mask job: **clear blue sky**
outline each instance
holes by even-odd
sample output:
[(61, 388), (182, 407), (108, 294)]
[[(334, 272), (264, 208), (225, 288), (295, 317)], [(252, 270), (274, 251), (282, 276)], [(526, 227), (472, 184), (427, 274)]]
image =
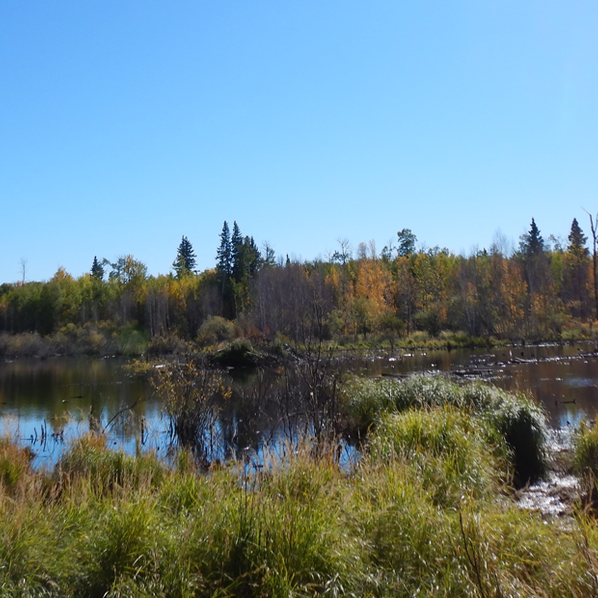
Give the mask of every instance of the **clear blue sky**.
[(461, 253), (489, 246), (498, 229), (515, 243), (534, 217), (545, 239), (551, 234), (566, 237), (574, 216), (589, 233), (585, 209), (598, 212), (598, 4), (592, 0), (472, 0), (466, 1), (242, 0), (144, 1), (126, 0), (1, 0), (0, 17), (0, 283), (19, 280), (24, 258), (28, 280), (48, 280), (60, 265), (76, 277), (90, 269), (94, 255), (112, 260), (128, 253), (147, 264), (151, 274), (168, 273), (183, 234), (193, 243), (201, 270), (213, 266), (223, 220), (237, 221), (243, 233), (253, 235), (259, 246), (267, 240), (278, 254), (305, 260), (327, 255), (343, 237), (354, 245), (374, 239), (379, 250), (403, 228), (411, 228), (421, 244), (444, 246)]

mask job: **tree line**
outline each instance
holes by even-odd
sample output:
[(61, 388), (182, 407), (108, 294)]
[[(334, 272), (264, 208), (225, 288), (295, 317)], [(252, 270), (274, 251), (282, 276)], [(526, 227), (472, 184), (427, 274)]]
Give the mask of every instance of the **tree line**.
[(369, 338), (393, 340), (420, 330), (435, 337), (443, 331), (461, 332), (471, 338), (526, 339), (532, 340), (558, 338), (571, 327), (590, 329), (598, 314), (598, 294), (596, 290), (596, 233), (594, 220), (590, 218), (593, 246), (592, 253), (587, 247), (588, 239), (575, 218), (566, 242), (546, 242), (533, 218), (528, 231), (521, 237), (517, 248), (511, 251), (499, 241), (466, 257), (440, 247), (417, 247), (417, 237), (409, 228), (399, 231), (395, 240), (378, 253), (374, 244), (360, 244), (354, 252), (347, 241), (339, 240), (339, 249), (325, 259), (302, 262), (278, 259), (267, 244), (260, 251), (252, 236), (244, 236), (235, 221), (231, 230), (225, 221), (219, 239), (214, 267), (201, 272), (196, 270), (196, 256), (189, 238), (182, 236), (169, 275), (149, 276), (145, 265), (129, 254), (112, 262), (94, 257), (90, 272), (75, 279), (61, 267), (48, 282), (0, 284), (0, 332), (52, 334), (68, 327), (92, 326), (108, 322), (115, 326), (135, 326), (150, 338), (173, 337), (194, 341), (209, 322), (234, 322), (235, 333), (255, 340), (281, 338), (302, 344), (310, 339), (335, 340)]

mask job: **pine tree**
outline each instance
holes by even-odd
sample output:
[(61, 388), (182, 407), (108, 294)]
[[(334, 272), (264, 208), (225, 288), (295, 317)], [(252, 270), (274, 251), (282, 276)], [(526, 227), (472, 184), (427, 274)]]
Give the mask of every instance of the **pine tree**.
[(196, 263), (196, 256), (190, 243), (186, 236), (183, 236), (177, 251), (177, 255), (175, 260), (173, 263), (173, 268), (178, 279), (182, 277), (182, 276), (190, 274), (194, 272)]
[(240, 281), (243, 277), (244, 269), (244, 264), (243, 237), (236, 221), (234, 221), (231, 239), (232, 272), (233, 277), (236, 281)]
[(97, 260), (97, 256), (94, 256), (93, 265), (92, 263), (91, 273), (92, 277), (102, 281), (103, 278), (105, 273), (103, 265)]
[(228, 224), (225, 220), (223, 226), (220, 236), (220, 244), (217, 252), (216, 261), (217, 259), (216, 270), (222, 275), (224, 279), (231, 276), (232, 272), (233, 257), (232, 252), (232, 246)]
[(527, 257), (531, 257), (539, 255), (544, 251), (544, 241), (536, 224), (534, 219), (532, 218), (529, 232), (521, 237), (520, 242), (520, 251)]
[(589, 255), (589, 251), (585, 246), (587, 239), (579, 225), (575, 217), (572, 222), (570, 233), (568, 237), (569, 244), (567, 251), (578, 259), (583, 259)]

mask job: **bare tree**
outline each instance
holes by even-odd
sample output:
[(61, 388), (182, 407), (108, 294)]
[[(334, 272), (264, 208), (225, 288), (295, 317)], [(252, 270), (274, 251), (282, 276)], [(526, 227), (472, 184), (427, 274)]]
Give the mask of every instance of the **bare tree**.
[(588, 215), (590, 220), (590, 224), (592, 236), (593, 246), (593, 271), (594, 291), (594, 295), (596, 315), (596, 319), (598, 319), (598, 289), (597, 266), (597, 238), (598, 214), (595, 220), (592, 216), (588, 211), (584, 209)]
[(26, 271), (27, 259), (23, 258), (21, 258), (20, 262), (21, 266), (22, 276), (22, 284), (25, 284), (26, 276)]
[(334, 261), (340, 264), (344, 265), (351, 260), (352, 254), (352, 250), (351, 245), (348, 239), (344, 238), (340, 238), (336, 240), (340, 246), (340, 251), (338, 250), (333, 253), (330, 261)]

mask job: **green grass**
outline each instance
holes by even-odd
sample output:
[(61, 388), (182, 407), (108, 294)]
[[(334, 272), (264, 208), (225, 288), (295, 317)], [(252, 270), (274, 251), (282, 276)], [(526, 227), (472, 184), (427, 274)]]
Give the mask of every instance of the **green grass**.
[[(510, 397), (495, 389), (481, 386), (460, 387), (444, 380), (415, 380), (402, 385), (355, 383), (361, 398), (354, 398), (353, 409), (364, 407), (372, 423), (362, 448), (362, 458), (353, 467), (339, 466), (335, 444), (325, 447), (308, 438), (264, 450), (259, 468), (250, 462), (235, 462), (205, 470), (198, 468), (193, 451), (180, 451), (168, 466), (151, 454), (128, 455), (108, 449), (102, 436), (87, 435), (77, 440), (52, 471), (32, 470), (19, 447), (10, 438), (0, 441), (0, 463), (5, 476), (0, 486), (0, 596), (260, 597), (325, 596), (484, 598), (518, 597), (569, 598), (598, 596), (598, 524), (591, 513), (579, 509), (574, 517), (549, 520), (519, 508), (507, 486), (515, 464), (508, 431), (531, 425), (521, 414), (540, 417), (522, 397)], [(588, 429), (579, 436), (587, 446), (597, 443)]]
[(544, 415), (540, 407), (522, 393), (514, 395), (485, 384), (474, 384), (460, 385), (443, 377), (414, 376), (404, 380), (354, 378), (348, 382), (344, 390), (343, 410), (347, 419), (347, 428), (362, 438), (378, 425), (385, 414), (400, 413), (410, 410), (420, 410), (450, 407), (479, 418), (488, 424), (488, 433), (496, 432), (503, 440), (503, 447), (507, 452), (513, 467), (514, 481), (518, 486), (539, 478), (544, 474), (546, 467), (546, 450), (547, 428)]

